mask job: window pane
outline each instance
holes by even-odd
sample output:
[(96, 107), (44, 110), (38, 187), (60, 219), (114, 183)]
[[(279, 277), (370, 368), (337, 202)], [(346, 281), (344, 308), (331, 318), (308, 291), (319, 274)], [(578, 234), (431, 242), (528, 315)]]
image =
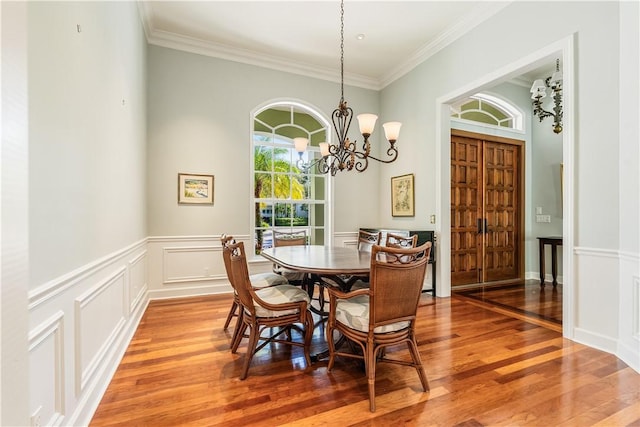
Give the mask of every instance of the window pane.
[(324, 216), (324, 204), (315, 204), (311, 206), (313, 224), (320, 227), (325, 225)]
[(273, 148), (266, 146), (256, 146), (254, 149), (254, 167), (255, 171), (271, 171), (273, 162)]
[(291, 213), (292, 209), (291, 204), (285, 203), (275, 203), (275, 221), (274, 225), (277, 227), (291, 227)]
[(259, 202), (255, 204), (256, 208), (256, 227), (260, 227), (267, 228), (273, 226), (273, 205), (267, 203)]
[(293, 226), (305, 226), (309, 225), (309, 204), (295, 203), (291, 206), (293, 206)]
[(254, 196), (261, 198), (273, 198), (272, 189), (272, 183), (271, 174), (265, 173), (255, 173), (254, 186)]
[(313, 229), (311, 232), (311, 244), (319, 245), (323, 245), (325, 244), (324, 237), (324, 230), (322, 229)]

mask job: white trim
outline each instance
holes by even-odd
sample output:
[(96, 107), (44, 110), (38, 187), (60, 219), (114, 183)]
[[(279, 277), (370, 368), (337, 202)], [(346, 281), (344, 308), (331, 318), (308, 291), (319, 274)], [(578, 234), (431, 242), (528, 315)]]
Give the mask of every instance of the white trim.
[[(333, 82), (340, 82), (340, 75), (337, 69), (308, 64), (236, 47), (232, 47), (178, 34), (152, 29), (151, 34), (147, 39), (149, 44), (216, 58), (257, 66), (284, 72), (296, 74)], [(381, 89), (378, 79), (353, 73), (345, 73), (345, 84), (358, 87), (375, 90)]]

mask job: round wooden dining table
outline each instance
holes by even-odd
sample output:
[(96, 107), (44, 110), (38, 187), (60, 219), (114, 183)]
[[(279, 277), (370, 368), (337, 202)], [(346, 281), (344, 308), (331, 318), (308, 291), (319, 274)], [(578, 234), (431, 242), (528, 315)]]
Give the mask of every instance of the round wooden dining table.
[(262, 250), (261, 255), (276, 264), (288, 269), (320, 276), (366, 276), (370, 273), (371, 252), (361, 251), (355, 248), (324, 246), (316, 245), (299, 245), (297, 246), (286, 246), (274, 247)]

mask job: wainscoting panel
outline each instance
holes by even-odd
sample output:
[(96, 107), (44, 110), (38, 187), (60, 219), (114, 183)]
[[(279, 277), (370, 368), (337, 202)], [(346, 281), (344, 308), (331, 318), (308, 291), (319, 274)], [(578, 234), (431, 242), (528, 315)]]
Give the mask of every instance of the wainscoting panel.
[(133, 312), (143, 301), (143, 298), (146, 293), (148, 287), (147, 280), (147, 251), (145, 250), (130, 261), (128, 266), (129, 272), (129, 287), (128, 292), (129, 312)]
[(64, 315), (63, 311), (58, 311), (51, 318), (34, 328), (29, 336), (29, 365), (30, 375), (29, 382), (31, 398), (31, 413), (32, 425), (39, 421), (41, 425), (58, 425), (64, 418), (65, 385), (64, 364), (64, 346), (63, 321)]
[(618, 345), (616, 355), (637, 371), (640, 372), (640, 254), (636, 253), (622, 252), (620, 255), (620, 285), (619, 328)]
[[(640, 301), (634, 293), (637, 288), (637, 276), (640, 269), (640, 254), (614, 250), (595, 248), (575, 247), (576, 284), (575, 307), (579, 308), (575, 315), (574, 339), (579, 342), (616, 355), (636, 371), (640, 372), (640, 340), (634, 336), (634, 327), (640, 327), (638, 308)], [(598, 313), (597, 317), (592, 313)]]
[(112, 346), (114, 341), (124, 326), (128, 311), (125, 307), (125, 276), (126, 268), (121, 268), (111, 278), (99, 284), (77, 298), (75, 305), (75, 312), (76, 394), (80, 394), (87, 383), (91, 379), (106, 353), (106, 349)]
[(29, 411), (33, 426), (39, 419), (40, 425), (88, 425), (92, 416), (136, 329), (148, 302), (147, 285), (148, 281), (147, 264), (147, 240), (143, 239), (42, 285), (29, 292), (29, 332), (30, 394)]
[[(148, 293), (150, 299), (174, 298), (208, 294), (231, 293), (232, 289), (228, 281), (222, 257), (222, 252), (219, 235), (211, 236), (169, 236), (149, 237), (149, 242), (147, 247), (148, 259)], [(236, 236), (236, 240), (242, 240), (242, 236)]]
[(168, 247), (164, 248), (163, 263), (163, 284), (170, 284), (210, 280), (215, 266), (218, 273), (222, 264), (221, 259), (222, 255), (220, 247), (206, 246), (197, 246), (193, 247)]

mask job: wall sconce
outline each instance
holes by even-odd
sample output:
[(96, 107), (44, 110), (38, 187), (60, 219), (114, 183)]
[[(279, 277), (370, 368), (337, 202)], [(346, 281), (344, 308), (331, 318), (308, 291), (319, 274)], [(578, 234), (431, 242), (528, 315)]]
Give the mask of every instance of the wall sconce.
[[(540, 79), (535, 80), (530, 91), (532, 95), (533, 114), (538, 116), (541, 123), (547, 117), (554, 117), (553, 129), (554, 133), (559, 134), (562, 130), (562, 120), (563, 116), (562, 107), (562, 82), (563, 78), (562, 73), (559, 68), (559, 58), (556, 61), (556, 70), (551, 77), (547, 77), (544, 81)], [(547, 97), (547, 88), (551, 88), (554, 104), (553, 113), (543, 109), (541, 99)]]

